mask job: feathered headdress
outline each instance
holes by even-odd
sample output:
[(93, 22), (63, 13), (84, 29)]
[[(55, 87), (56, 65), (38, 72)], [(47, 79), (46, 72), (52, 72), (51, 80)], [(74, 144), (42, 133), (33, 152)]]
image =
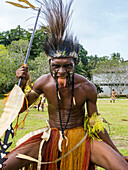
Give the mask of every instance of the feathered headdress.
[(46, 32), (48, 36), (44, 45), (44, 50), (46, 54), (47, 55), (48, 55), (50, 59), (54, 58), (63, 57), (70, 57), (77, 58), (78, 56), (79, 49), (79, 45), (76, 38), (74, 40), (72, 34), (69, 34), (68, 28), (71, 15), (70, 11), (73, 0), (69, 0), (71, 1), (66, 5), (63, 4), (62, 0), (50, 0), (52, 1), (43, 0), (43, 6), (44, 6), (43, 10), (43, 14), (46, 21), (47, 26), (45, 28)]
[[(45, 30), (48, 38), (46, 40), (44, 44), (44, 50), (47, 56), (48, 54), (49, 58), (49, 59), (61, 57), (67, 57), (78, 58), (79, 46), (77, 39), (74, 39), (70, 31), (70, 34), (68, 28), (71, 15), (70, 11), (73, 0), (69, 0), (71, 1), (67, 4), (65, 6), (62, 1), (63, 0), (34, 0), (42, 6), (41, 11), (43, 15), (43, 20), (44, 18), (47, 26), (42, 26)], [(17, 1), (22, 2), (26, 4), (26, 6), (22, 5), (21, 4), (7, 1), (6, 2), (18, 7), (25, 8), (31, 8), (34, 10), (38, 9), (27, 0), (19, 0)]]

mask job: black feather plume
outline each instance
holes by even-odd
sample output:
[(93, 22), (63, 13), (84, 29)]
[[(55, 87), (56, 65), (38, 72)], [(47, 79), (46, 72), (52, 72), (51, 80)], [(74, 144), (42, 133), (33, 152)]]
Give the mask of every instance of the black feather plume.
[[(78, 53), (79, 49), (79, 47), (77, 39), (73, 39), (73, 37), (71, 33), (70, 34), (68, 29), (69, 25), (69, 22), (72, 14), (71, 9), (71, 7), (73, 0), (69, 0), (71, 1), (67, 4), (65, 6), (62, 1), (63, 0), (43, 0), (40, 2), (43, 6), (43, 11), (42, 9), (43, 18), (45, 19), (46, 23), (45, 29), (47, 36), (48, 34), (46, 41), (44, 45), (44, 50), (47, 55), (53, 57), (53, 54), (57, 52), (55, 51), (61, 51), (63, 54), (63, 50), (68, 56), (71, 52), (75, 52)], [(44, 29), (44, 24), (43, 27)]]

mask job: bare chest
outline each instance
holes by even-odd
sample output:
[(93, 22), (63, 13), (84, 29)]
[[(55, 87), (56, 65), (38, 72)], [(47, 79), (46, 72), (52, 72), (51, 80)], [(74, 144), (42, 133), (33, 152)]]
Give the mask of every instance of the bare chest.
[[(51, 107), (56, 110), (57, 108), (58, 110), (58, 103), (59, 101), (60, 109), (63, 110), (69, 110), (71, 104), (72, 94), (72, 87), (64, 88), (58, 90), (58, 93), (55, 86), (51, 87), (53, 88), (46, 89), (44, 92), (46, 97), (47, 98), (49, 107)], [(86, 100), (86, 92), (83, 91), (82, 88), (75, 87), (74, 90), (74, 96), (72, 106), (72, 110), (79, 109), (77, 108), (83, 107), (84, 104)]]

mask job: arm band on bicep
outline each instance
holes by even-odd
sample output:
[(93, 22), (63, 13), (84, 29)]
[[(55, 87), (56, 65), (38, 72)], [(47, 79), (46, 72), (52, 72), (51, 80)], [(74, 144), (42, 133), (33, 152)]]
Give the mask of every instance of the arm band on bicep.
[(31, 90), (31, 94), (32, 93), (36, 96), (38, 97), (40, 94), (37, 93), (33, 90)]
[(99, 132), (104, 132), (104, 128), (102, 118), (101, 117), (96, 114), (98, 113), (94, 113), (93, 112), (92, 117), (90, 117), (86, 116), (85, 121), (85, 128), (88, 132), (89, 137), (92, 137), (90, 138), (95, 139), (95, 137), (99, 138), (100, 140), (100, 137), (98, 135)]

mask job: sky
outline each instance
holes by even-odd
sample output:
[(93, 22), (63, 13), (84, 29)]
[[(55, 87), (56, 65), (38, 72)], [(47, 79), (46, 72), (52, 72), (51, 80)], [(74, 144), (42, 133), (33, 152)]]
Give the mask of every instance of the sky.
[[(83, 45), (84, 49), (88, 51), (88, 55), (97, 55), (98, 57), (109, 56), (113, 53), (120, 53), (124, 60), (128, 60), (128, 0), (74, 0), (72, 7), (73, 12), (71, 20), (71, 25), (70, 27), (73, 32), (73, 35), (76, 36), (82, 46)], [(11, 29), (15, 29), (19, 24), (23, 28), (27, 30), (34, 27), (34, 23), (36, 18), (36, 13), (30, 9), (23, 9), (15, 7), (9, 4), (5, 3), (5, 0), (0, 0), (0, 32), (6, 31)], [(35, 4), (35, 0), (28, 0), (32, 3)], [(18, 2), (18, 0), (8, 0), (14, 2)]]

